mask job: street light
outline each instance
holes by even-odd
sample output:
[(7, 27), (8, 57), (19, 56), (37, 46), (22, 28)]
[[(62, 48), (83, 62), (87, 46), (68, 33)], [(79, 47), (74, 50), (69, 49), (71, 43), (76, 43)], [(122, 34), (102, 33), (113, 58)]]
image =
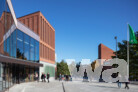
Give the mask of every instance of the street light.
[(117, 36), (115, 36), (116, 44), (116, 59), (117, 57), (117, 44), (118, 46), (117, 41)]

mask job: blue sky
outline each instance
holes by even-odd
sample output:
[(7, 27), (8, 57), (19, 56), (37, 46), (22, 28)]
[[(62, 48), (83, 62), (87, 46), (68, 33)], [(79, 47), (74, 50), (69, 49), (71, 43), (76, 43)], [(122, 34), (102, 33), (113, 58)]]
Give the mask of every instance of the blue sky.
[(18, 17), (31, 13), (38, 11), (41, 11), (42, 13), (54, 28), (55, 28), (56, 36), (55, 41), (56, 39), (56, 48), (57, 60), (55, 60), (59, 62), (63, 59), (76, 59), (76, 61), (81, 61), (81, 59), (91, 59), (91, 62), (92, 61), (98, 58), (98, 46), (101, 42), (102, 43), (112, 49), (115, 50), (115, 41), (114, 36), (118, 36), (118, 41), (120, 42), (127, 39), (127, 22), (131, 25), (134, 30), (134, 31), (138, 31), (138, 0), (12, 0), (13, 5), (16, 15), (16, 17)]

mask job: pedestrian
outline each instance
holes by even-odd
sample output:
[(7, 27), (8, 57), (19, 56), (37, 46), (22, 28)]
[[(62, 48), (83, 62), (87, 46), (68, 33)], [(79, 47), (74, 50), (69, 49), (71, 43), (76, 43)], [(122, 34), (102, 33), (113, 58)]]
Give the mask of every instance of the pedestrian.
[(121, 81), (121, 75), (119, 73), (118, 78), (119, 76), (118, 84), (118, 88), (121, 88), (121, 84), (120, 79)]
[(62, 77), (61, 73), (59, 76), (59, 81), (61, 81)]
[(36, 72), (35, 77), (37, 82), (39, 82), (38, 72), (37, 74)]
[(72, 78), (70, 74), (70, 81), (72, 81)]
[(47, 72), (47, 78), (49, 84), (49, 82), (50, 74), (48, 73)]
[(43, 83), (44, 80), (44, 74), (42, 72), (41, 79)]
[(129, 81), (127, 75), (126, 77), (125, 88), (126, 90), (126, 88), (129, 89), (129, 85), (128, 87)]
[(62, 75), (62, 80), (64, 80), (64, 75)]
[(67, 81), (67, 75), (65, 75), (65, 81)]
[(46, 74), (44, 74), (44, 82), (46, 82)]
[(129, 84), (128, 82), (125, 82), (125, 90), (126, 88), (129, 89), (128, 83)]
[(68, 75), (66, 73), (66, 81), (68, 81)]

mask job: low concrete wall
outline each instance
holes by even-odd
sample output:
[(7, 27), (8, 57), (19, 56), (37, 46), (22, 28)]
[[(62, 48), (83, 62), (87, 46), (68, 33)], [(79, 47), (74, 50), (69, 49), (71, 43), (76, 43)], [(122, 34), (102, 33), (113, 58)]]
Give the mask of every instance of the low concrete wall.
[(138, 85), (138, 81), (130, 81), (130, 84)]

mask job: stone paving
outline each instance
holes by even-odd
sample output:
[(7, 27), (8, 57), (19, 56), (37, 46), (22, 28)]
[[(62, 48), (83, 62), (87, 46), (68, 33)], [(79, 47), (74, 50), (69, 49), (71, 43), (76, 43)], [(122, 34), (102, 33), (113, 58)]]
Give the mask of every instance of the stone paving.
[(17, 84), (12, 87), (8, 90), (5, 92), (63, 92), (62, 83), (61, 83), (54, 81), (49, 83), (45, 82), (33, 82), (25, 83)]
[[(62, 87), (62, 82), (57, 81), (53, 81), (49, 83), (45, 82), (47, 83), (38, 82), (40, 83), (36, 82), (32, 82), (26, 83), (17, 84), (12, 87), (8, 90), (6, 92), (138, 92), (138, 85), (129, 85), (130, 89), (129, 90), (125, 89), (124, 90), (124, 86), (126, 85), (122, 84), (122, 88), (118, 89), (117, 86), (117, 84), (115, 83), (98, 83), (82, 82), (75, 81), (71, 82), (63, 82), (63, 85)], [(63, 90), (63, 86), (64, 86), (65, 90), (65, 91)]]
[(128, 90), (123, 88), (126, 86), (123, 84), (122, 83), (122, 87), (120, 89), (118, 88), (116, 83), (91, 83), (87, 82), (89, 83), (77, 82), (72, 82), (74, 83), (68, 82), (69, 83), (65, 82), (64, 84), (65, 88), (65, 91), (68, 92), (138, 92), (138, 85), (129, 85), (130, 89)]

